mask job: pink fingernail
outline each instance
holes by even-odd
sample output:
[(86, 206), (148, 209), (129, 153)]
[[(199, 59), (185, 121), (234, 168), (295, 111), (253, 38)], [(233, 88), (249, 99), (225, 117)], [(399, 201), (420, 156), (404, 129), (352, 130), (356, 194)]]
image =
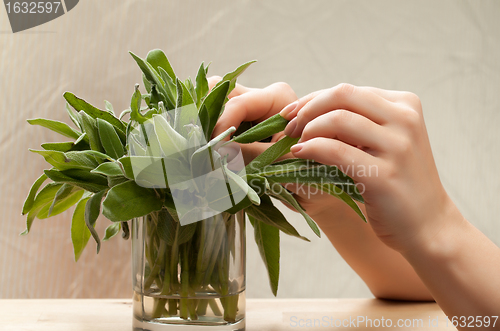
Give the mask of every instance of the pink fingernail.
[(297, 126), (297, 122), (296, 117), (289, 122), (284, 131), (283, 131), (285, 135), (290, 136), (290, 134), (294, 132)]
[(301, 151), (303, 147), (303, 144), (301, 143), (299, 144), (294, 145), (291, 147), (291, 151), (293, 154), (297, 153)]
[(288, 116), (292, 112), (296, 109), (298, 105), (298, 101), (296, 101), (288, 105), (280, 112), (280, 116), (281, 116), (286, 119), (289, 119)]

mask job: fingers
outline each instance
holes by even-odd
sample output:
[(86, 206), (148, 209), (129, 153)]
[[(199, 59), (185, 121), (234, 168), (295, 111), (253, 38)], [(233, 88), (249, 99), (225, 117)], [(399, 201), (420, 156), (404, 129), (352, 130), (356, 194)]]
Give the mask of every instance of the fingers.
[(297, 114), (298, 111), (306, 104), (313, 99), (318, 95), (325, 91), (324, 88), (323, 90), (319, 90), (311, 93), (288, 105), (280, 112), (280, 115), (284, 118), (288, 120), (292, 120)]
[(214, 130), (214, 137), (232, 126), (237, 127), (244, 121), (261, 121), (277, 113), (282, 110), (284, 106), (297, 99), (295, 93), (288, 84), (282, 83), (275, 83), (263, 89), (253, 89), (232, 98), (226, 104), (225, 109), (221, 117), (220, 117)]
[[(325, 164), (337, 166), (342, 171), (357, 181), (363, 182), (367, 179), (366, 174), (370, 166), (377, 166), (377, 159), (369, 154), (357, 148), (347, 144), (341, 141), (322, 137), (317, 137), (302, 143), (292, 146), (291, 151), (294, 156), (298, 158), (309, 159)], [(358, 167), (364, 167), (364, 171), (358, 171)], [(356, 170), (354, 167), (356, 164)]]
[[(366, 117), (376, 123), (381, 124), (388, 122), (391, 116), (396, 110), (395, 104), (368, 89), (347, 84), (342, 84), (327, 90), (319, 94), (302, 108), (297, 110), (297, 118), (292, 126), (292, 121), (284, 132), (291, 137), (296, 137), (300, 136), (306, 124), (315, 118), (330, 111), (338, 109), (346, 109)], [(293, 130), (290, 129), (293, 125)]]
[(375, 150), (379, 150), (383, 149), (384, 142), (387, 141), (388, 134), (384, 128), (361, 115), (345, 110), (335, 110), (317, 117), (307, 124), (301, 136), (301, 143), (319, 137), (338, 139), (353, 146), (358, 146), (367, 147)]

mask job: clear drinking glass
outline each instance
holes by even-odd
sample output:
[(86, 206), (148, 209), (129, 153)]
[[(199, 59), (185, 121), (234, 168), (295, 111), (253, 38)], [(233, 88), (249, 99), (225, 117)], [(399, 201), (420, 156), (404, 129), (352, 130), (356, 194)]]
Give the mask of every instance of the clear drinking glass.
[(195, 223), (181, 226), (175, 214), (164, 208), (160, 211), (132, 221), (133, 287), (134, 291), (133, 304), (133, 330), (157, 331), (170, 330), (245, 330), (245, 226), (243, 210), (236, 214), (222, 213)]

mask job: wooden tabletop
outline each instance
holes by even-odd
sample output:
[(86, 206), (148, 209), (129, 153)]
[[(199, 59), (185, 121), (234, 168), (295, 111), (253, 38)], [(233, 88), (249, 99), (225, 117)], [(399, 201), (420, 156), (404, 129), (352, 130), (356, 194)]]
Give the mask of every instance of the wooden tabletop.
[[(275, 331), (303, 329), (309, 331), (330, 329), (341, 330), (378, 330), (386, 328), (408, 330), (456, 330), (435, 303), (407, 303), (369, 299), (248, 299), (246, 310), (246, 331), (260, 331), (271, 330)], [(114, 299), (4, 299), (0, 301), (0, 331), (132, 331), (132, 300)]]

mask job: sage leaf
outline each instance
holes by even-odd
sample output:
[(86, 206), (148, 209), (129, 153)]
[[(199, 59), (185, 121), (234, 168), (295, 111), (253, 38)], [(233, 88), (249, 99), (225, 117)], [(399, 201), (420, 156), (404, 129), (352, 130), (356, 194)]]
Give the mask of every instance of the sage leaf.
[(101, 119), (97, 119), (97, 123), (98, 131), (101, 143), (107, 155), (116, 160), (121, 157), (125, 154), (125, 150), (118, 135), (115, 130), (113, 126), (107, 122)]
[(59, 189), (63, 185), (60, 183), (49, 183), (44, 187), (40, 191), (36, 196), (28, 213), (27, 218), (27, 227), (25, 231), (20, 234), (23, 235), (27, 235), (31, 228), (33, 222), (38, 213), (48, 204), (50, 205), (51, 201), (53, 200), (55, 195)]
[(193, 83), (190, 77), (188, 77), (184, 82), (184, 84), (188, 91), (191, 97), (195, 104), (197, 104), (197, 96), (195, 88)]
[(78, 188), (73, 188), (70, 194), (63, 198), (62, 198), (55, 202), (50, 214), (49, 213), (52, 203), (45, 205), (36, 216), (39, 219), (45, 219), (49, 217), (55, 216), (67, 210), (77, 203), (80, 200), (84, 193), (84, 191)]
[[(76, 173), (79, 174), (82, 179), (74, 178), (64, 173), (57, 170), (44, 170), (45, 175), (55, 182), (61, 184), (65, 183), (79, 187), (87, 191), (95, 193), (107, 188), (107, 185), (103, 185), (99, 183), (95, 183), (97, 178), (102, 178), (107, 183), (106, 179), (99, 175), (92, 174), (87, 171), (88, 176), (81, 176), (84, 172)], [(75, 175), (76, 170), (71, 170), (69, 174)], [(89, 177), (92, 175), (100, 177)]]
[(199, 107), (203, 99), (205, 98), (209, 91), (209, 86), (208, 81), (206, 76), (206, 72), (204, 68), (204, 63), (202, 62), (199, 68), (196, 78), (196, 85), (195, 89), (196, 93), (197, 106)]
[(275, 197), (289, 204), (298, 211), (302, 215), (313, 232), (319, 237), (321, 237), (320, 231), (317, 225), (311, 217), (307, 214), (303, 208), (297, 201), (290, 192), (289, 192), (280, 184), (269, 180), (270, 184), (270, 194)]
[(97, 244), (97, 254), (100, 250), (101, 243), (100, 239), (95, 229), (95, 226), (97, 219), (101, 212), (101, 202), (103, 198), (106, 193), (106, 190), (103, 190), (97, 193), (96, 193), (90, 197), (86, 204), (85, 211), (85, 223), (92, 236)]
[(284, 130), (289, 121), (285, 119), (278, 114), (275, 115), (256, 125), (239, 135), (233, 138), (233, 141), (245, 144), (260, 141), (269, 137), (275, 134)]
[(310, 240), (300, 235), (294, 227), (287, 221), (285, 217), (273, 204), (271, 200), (268, 196), (264, 195), (261, 198), (261, 204), (258, 206), (252, 205), (245, 209), (247, 214), (271, 226), (273, 226), (279, 229), (286, 234), (308, 241)]
[(81, 169), (92, 170), (99, 164), (94, 160), (87, 158), (78, 157), (78, 154), (71, 158), (62, 152), (56, 151), (34, 150), (29, 150), (33, 152), (39, 154), (43, 156), (47, 162), (59, 170), (77, 169)]
[(324, 184), (319, 187), (324, 191), (342, 200), (343, 201), (353, 209), (361, 218), (366, 224), (367, 221), (365, 215), (364, 215), (359, 207), (353, 199), (345, 192), (340, 188), (337, 186), (330, 184)]
[(162, 94), (167, 95), (167, 92), (165, 88), (165, 83), (156, 70), (150, 63), (142, 59), (131, 52), (129, 52), (134, 59), (149, 82), (157, 87), (159, 92), (164, 93)]
[(71, 109), (69, 103), (66, 102), (66, 103), (65, 107), (69, 117), (70, 117), (71, 120), (80, 131), (84, 131), (83, 130), (81, 123), (81, 120), (78, 113)]
[(99, 109), (91, 105), (84, 100), (77, 97), (71, 92), (66, 92), (62, 95), (70, 105), (78, 112), (83, 111), (94, 119), (99, 118), (103, 119), (111, 124), (120, 131), (123, 135), (126, 128), (124, 124), (118, 119), (109, 113), (105, 111)]
[(218, 86), (214, 87), (204, 100), (200, 108), (199, 116), (200, 120), (206, 140), (209, 141), (216, 123), (220, 116), (223, 110), (223, 106), (229, 90), (230, 85), (230, 81), (224, 81)]
[(253, 160), (245, 167), (246, 173), (250, 174), (255, 173), (267, 166), (273, 162), (280, 157), (290, 152), (290, 147), (297, 143), (299, 138), (293, 138), (286, 136), (271, 146)]
[(165, 93), (166, 101), (166, 105), (167, 109), (171, 110), (175, 108), (175, 100), (177, 99), (176, 90), (175, 77), (173, 80), (163, 68), (159, 67), (158, 70), (161, 77), (165, 83), (165, 87), (166, 95)]
[(278, 289), (280, 265), (279, 263), (280, 257), (280, 244), (279, 229), (273, 226), (267, 224), (249, 215), (249, 219), (254, 229), (254, 237), (262, 259), (267, 269), (272, 292), (276, 297)]
[[(167, 245), (172, 246), (175, 244), (179, 245), (187, 242), (191, 239), (195, 232), (197, 227), (197, 223), (193, 223), (182, 226), (180, 224), (167, 209), (162, 209), (158, 214), (158, 220), (154, 220), (157, 225), (157, 229), (159, 237), (167, 243)], [(176, 213), (175, 211), (172, 212)]]
[(179, 133), (173, 129), (169, 123), (163, 116), (159, 115), (153, 115), (154, 129), (164, 155), (167, 156), (173, 155), (177, 155), (181, 156), (185, 159), (186, 158), (185, 153), (188, 148), (188, 144), (186, 139)]
[(71, 232), (71, 237), (74, 250), (75, 262), (78, 261), (82, 253), (88, 242), (91, 235), (86, 225), (85, 220), (85, 210), (86, 204), (89, 199), (89, 197), (80, 200), (77, 204), (72, 217)]
[(111, 114), (114, 116), (114, 110), (112, 105), (109, 101), (105, 100), (104, 101), (105, 105), (105, 109)]
[(121, 222), (114, 222), (106, 228), (105, 233), (105, 235), (102, 241), (107, 241), (117, 235), (121, 229)]
[(89, 139), (89, 143), (92, 150), (98, 151), (100, 152), (104, 152), (104, 149), (100, 141), (97, 126), (96, 120), (94, 119), (83, 111), (80, 111), (79, 114), (81, 118), (83, 128)]
[[(250, 187), (244, 179), (227, 168), (227, 164), (228, 163), (224, 162), (223, 167), (228, 178), (229, 179), (233, 181), (244, 193), (245, 191), (247, 196), (253, 204), (258, 205), (260, 204), (260, 199), (258, 194), (254, 191), (252, 187)], [(235, 185), (231, 185), (232, 188)]]
[(74, 187), (71, 185), (67, 184), (63, 184), (56, 194), (52, 203), (48, 211), (48, 217), (50, 217), (50, 213), (51, 214), (55, 204), (59, 201), (65, 198), (71, 194), (72, 192)]
[(114, 222), (123, 221), (127, 221), (133, 218), (140, 217), (161, 209), (163, 204), (162, 200), (157, 196), (153, 190), (142, 187), (131, 181), (129, 181), (124, 183), (117, 185), (110, 189), (103, 203), (103, 215)]
[(30, 189), (29, 193), (26, 199), (25, 200), (22, 211), (22, 215), (24, 215), (30, 211), (33, 205), (35, 198), (36, 194), (41, 186), (46, 180), (48, 177), (44, 174), (42, 174), (34, 183)]
[(176, 80), (176, 76), (174, 71), (168, 59), (162, 50), (158, 49), (154, 49), (154, 50), (149, 51), (146, 57), (146, 60), (156, 71), (158, 67), (160, 67), (165, 70), (172, 80)]
[(122, 176), (123, 174), (122, 170), (120, 166), (117, 162), (107, 162), (101, 164), (96, 168), (92, 170), (91, 169), (91, 173), (95, 173), (100, 174), (107, 176)]
[(192, 124), (196, 124), (198, 119), (198, 110), (196, 106), (195, 102), (192, 98), (186, 86), (178, 79), (176, 80), (177, 88), (177, 99), (175, 112), (174, 129), (178, 132), (182, 134), (187, 139), (187, 131), (184, 125)]
[(231, 72), (226, 74), (222, 79), (216, 86), (217, 87), (223, 84), (223, 82), (228, 81), (230, 82), (230, 85), (227, 94), (231, 93), (231, 92), (235, 87), (238, 76), (242, 74), (251, 64), (256, 62), (256, 60), (253, 60), (248, 62), (241, 65), (233, 71)]
[(38, 125), (49, 129), (64, 136), (75, 139), (79, 138), (82, 133), (79, 132), (69, 126), (65, 123), (53, 120), (46, 119), (42, 119), (28, 119), (27, 122), (32, 125)]

